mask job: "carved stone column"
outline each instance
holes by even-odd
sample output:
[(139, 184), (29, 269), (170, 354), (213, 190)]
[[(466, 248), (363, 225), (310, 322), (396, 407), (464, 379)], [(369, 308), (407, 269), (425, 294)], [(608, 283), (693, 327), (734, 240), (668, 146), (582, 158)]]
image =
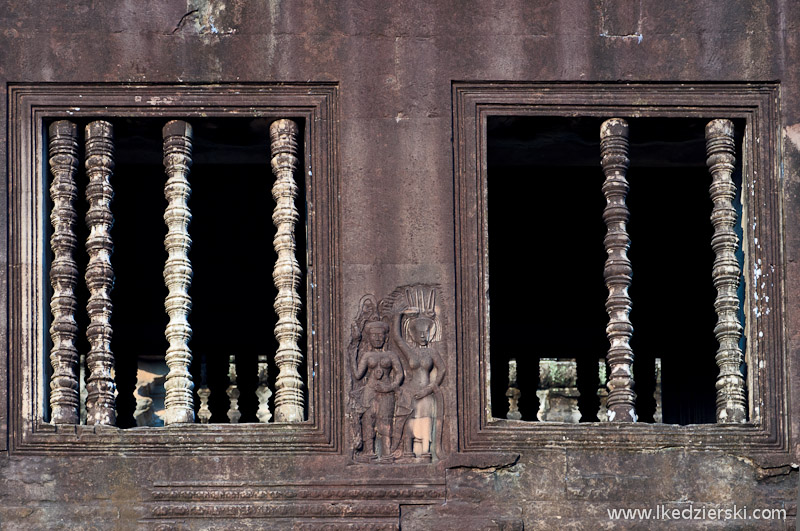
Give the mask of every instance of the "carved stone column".
[(53, 372), (50, 383), (51, 422), (55, 424), (79, 424), (79, 395), (78, 364), (79, 356), (75, 343), (78, 332), (75, 316), (77, 301), (74, 293), (78, 277), (78, 268), (73, 256), (77, 243), (75, 228), (77, 215), (74, 205), (77, 194), (75, 175), (78, 166), (77, 145), (77, 126), (73, 123), (63, 120), (52, 123), (49, 129), (49, 156), (50, 168), (53, 178), (50, 188), (53, 207), (50, 217), (53, 231), (50, 241), (53, 257), (50, 272), (50, 280), (53, 291), (50, 305), (53, 317), (50, 332), (53, 345), (50, 356)]
[(273, 278), (278, 292), (274, 305), (278, 318), (274, 331), (279, 344), (275, 358), (279, 372), (276, 381), (275, 406), (275, 422), (300, 422), (304, 420), (304, 384), (298, 369), (303, 356), (298, 344), (302, 331), (298, 316), (302, 302), (297, 292), (301, 272), (296, 258), (295, 225), (299, 216), (295, 203), (297, 188), (293, 173), (298, 163), (296, 155), (298, 127), (292, 120), (282, 119), (274, 122), (270, 128), (272, 167), (275, 178), (272, 194), (276, 204), (272, 219), (277, 229), (273, 243), (278, 256), (274, 267)]
[(90, 231), (86, 244), (89, 259), (85, 275), (87, 286), (90, 294), (87, 305), (89, 320), (86, 334), (91, 348), (86, 358), (89, 374), (87, 385), (87, 424), (114, 425), (116, 420), (115, 405), (114, 359), (110, 346), (112, 331), (110, 323), (112, 304), (110, 293), (113, 287), (114, 277), (111, 261), (113, 246), (110, 230), (114, 221), (110, 206), (113, 195), (113, 189), (110, 181), (114, 166), (113, 125), (105, 121), (93, 121), (86, 126), (86, 169), (88, 180), (86, 195), (89, 206), (86, 216), (86, 224)]
[(604, 270), (604, 277), (609, 293), (606, 304), (609, 320), (607, 331), (610, 347), (607, 356), (610, 372), (608, 384), (609, 392), (607, 403), (609, 421), (636, 422), (634, 382), (632, 374), (633, 353), (629, 343), (634, 329), (629, 319), (631, 301), (628, 292), (632, 277), (632, 267), (627, 255), (630, 242), (626, 227), (629, 216), (626, 200), (629, 186), (625, 175), (629, 164), (628, 153), (628, 124), (624, 119), (612, 118), (601, 124), (601, 164), (606, 178), (602, 188), (607, 201), (602, 217), (608, 228), (604, 243), (608, 255)]
[(747, 419), (747, 402), (744, 380), (741, 369), (743, 354), (739, 346), (742, 330), (738, 317), (739, 301), (737, 293), (741, 271), (736, 255), (738, 240), (735, 230), (737, 215), (733, 204), (736, 194), (736, 188), (731, 176), (734, 169), (735, 157), (734, 126), (730, 120), (717, 119), (709, 122), (706, 127), (707, 162), (712, 178), (710, 193), (713, 204), (711, 219), (714, 229), (712, 248), (716, 254), (712, 272), (714, 285), (717, 290), (715, 305), (718, 321), (714, 330), (719, 346), (716, 356), (716, 361), (720, 371), (716, 384), (716, 399), (717, 421), (721, 423), (744, 423)]
[(191, 192), (188, 176), (192, 160), (192, 128), (188, 123), (180, 120), (172, 120), (163, 127), (164, 164), (168, 178), (165, 187), (165, 196), (168, 202), (164, 217), (168, 230), (165, 240), (165, 246), (168, 256), (164, 270), (164, 279), (169, 292), (164, 303), (169, 319), (165, 334), (169, 344), (165, 359), (169, 370), (166, 378), (165, 425), (194, 422), (193, 383), (189, 369), (192, 359), (191, 351), (188, 345), (192, 332), (188, 319), (191, 308), (191, 299), (188, 293), (192, 277), (192, 269), (188, 254), (191, 244), (188, 229), (191, 218), (188, 202)]

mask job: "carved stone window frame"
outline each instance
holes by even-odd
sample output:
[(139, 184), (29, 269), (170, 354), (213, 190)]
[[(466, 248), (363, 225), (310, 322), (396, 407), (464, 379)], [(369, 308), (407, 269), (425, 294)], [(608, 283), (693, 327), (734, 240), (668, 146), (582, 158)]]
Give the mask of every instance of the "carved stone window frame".
[[(338, 306), (340, 284), (339, 271), (337, 151), (338, 86), (334, 83), (278, 83), (270, 84), (159, 85), (133, 84), (12, 84), (8, 86), (9, 134), (8, 212), (9, 380), (9, 450), (13, 453), (147, 453), (166, 449), (188, 451), (201, 447), (209, 454), (259, 454), (265, 452), (338, 452), (339, 446), (340, 403), (337, 382), (341, 381), (338, 357), (331, 355), (333, 346), (339, 345)], [(95, 425), (54, 425), (43, 421), (47, 381), (45, 374), (48, 312), (47, 233), (47, 147), (45, 119), (80, 119), (92, 117), (111, 119), (118, 117), (149, 117), (184, 120), (231, 117), (298, 118), (305, 120), (305, 163), (297, 171), (305, 174), (308, 209), (307, 284), (308, 331), (306, 346), (307, 365), (308, 421), (290, 424), (186, 424), (160, 428), (120, 428)], [(269, 201), (272, 175), (269, 167), (265, 167), (265, 201)], [(263, 229), (272, 228), (268, 218)]]
[[(604, 447), (624, 449), (655, 449), (670, 446), (707, 450), (738, 451), (767, 460), (789, 453), (788, 393), (784, 331), (784, 263), (782, 236), (782, 209), (779, 167), (779, 86), (774, 83), (708, 83), (704, 84), (618, 83), (495, 83), (459, 82), (452, 86), (454, 122), (457, 323), (459, 384), (459, 447), (464, 451), (483, 451), (491, 449), (528, 449), (544, 447), (595, 447), (601, 440)], [(494, 115), (552, 116), (717, 118), (744, 119), (747, 125), (743, 145), (743, 189), (747, 191), (745, 218), (752, 221), (744, 234), (745, 272), (749, 279), (757, 262), (774, 267), (764, 288), (758, 287), (759, 301), (753, 300), (751, 292), (744, 303), (749, 312), (745, 331), (749, 353), (750, 422), (737, 425), (708, 424), (683, 426), (659, 424), (607, 423), (570, 424), (517, 421), (493, 418), (489, 406), (489, 362), (487, 190), (487, 117)], [(769, 299), (771, 312), (760, 307), (760, 316), (754, 317), (753, 306), (763, 304), (765, 294)]]

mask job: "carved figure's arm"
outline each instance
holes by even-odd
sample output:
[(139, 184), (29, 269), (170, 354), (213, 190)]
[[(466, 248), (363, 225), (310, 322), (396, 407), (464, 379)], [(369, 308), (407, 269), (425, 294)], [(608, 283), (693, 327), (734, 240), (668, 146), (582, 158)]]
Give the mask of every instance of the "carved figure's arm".
[(358, 372), (356, 363), (357, 359), (358, 347), (361, 339), (361, 335), (357, 326), (354, 323), (351, 327), (351, 340), (347, 348), (349, 361), (348, 365), (355, 379), (359, 379), (361, 378), (355, 374)]
[(437, 375), (435, 385), (438, 388), (442, 383), (446, 373), (446, 368), (442, 358), (439, 354), (437, 349), (432, 347), (431, 352), (435, 369), (436, 367)]
[(351, 365), (354, 369), (354, 375), (355, 379), (359, 380), (364, 377), (365, 373), (366, 373), (368, 368), (367, 361), (367, 356), (363, 356), (361, 360), (360, 360), (356, 366), (355, 361), (355, 356), (351, 361)]
[(427, 385), (414, 395), (416, 399), (420, 399), (431, 394), (439, 388), (444, 378), (446, 370), (442, 359), (435, 348), (431, 348), (430, 351), (434, 366), (437, 372), (437, 376), (435, 381), (430, 383)]
[(406, 365), (410, 363), (409, 361), (412, 356), (412, 350), (411, 348), (402, 337), (401, 330), (401, 323), (402, 315), (410, 311), (407, 309), (402, 312), (394, 313), (391, 331), (391, 335), (398, 347), (403, 358), (402, 361), (405, 362), (403, 366), (405, 370)]
[(393, 373), (392, 377), (393, 385), (395, 389), (401, 385), (404, 379), (404, 370), (401, 362), (399, 357), (396, 353), (392, 352), (392, 365)]

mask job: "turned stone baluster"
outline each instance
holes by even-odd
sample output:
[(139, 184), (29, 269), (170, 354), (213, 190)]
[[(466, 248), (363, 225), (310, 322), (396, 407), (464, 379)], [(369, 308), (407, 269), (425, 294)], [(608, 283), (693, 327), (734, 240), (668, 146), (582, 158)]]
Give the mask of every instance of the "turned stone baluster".
[(715, 304), (718, 320), (714, 330), (719, 346), (716, 356), (716, 362), (720, 371), (716, 383), (716, 400), (717, 422), (722, 423), (744, 423), (747, 419), (747, 403), (744, 380), (741, 369), (743, 354), (739, 346), (742, 330), (738, 317), (739, 301), (737, 293), (741, 271), (736, 255), (739, 241), (735, 229), (737, 214), (733, 204), (736, 194), (736, 188), (731, 176), (734, 169), (735, 157), (734, 126), (730, 120), (718, 119), (709, 122), (706, 127), (707, 162), (712, 178), (710, 193), (713, 204), (711, 219), (714, 229), (712, 248), (715, 253), (712, 275), (717, 294)]
[(580, 394), (577, 384), (577, 364), (575, 358), (539, 358), (539, 385), (536, 394), (539, 401), (539, 409), (536, 417), (541, 421), (578, 423), (582, 415), (578, 406)]
[(201, 424), (209, 424), (211, 416), (211, 412), (208, 406), (208, 402), (210, 395), (210, 390), (207, 386), (203, 386), (198, 389), (197, 393), (200, 398), (200, 407), (198, 411), (198, 416), (200, 420)]
[(200, 406), (197, 415), (200, 420), (201, 424), (207, 424), (210, 422), (211, 414), (208, 403), (211, 392), (207, 384), (207, 367), (205, 354), (204, 356), (203, 354), (201, 364), (201, 385), (197, 392), (198, 396), (200, 399)]
[(274, 267), (273, 278), (278, 292), (274, 305), (278, 318), (274, 331), (279, 344), (275, 358), (279, 373), (276, 380), (275, 409), (275, 421), (280, 422), (300, 422), (304, 420), (304, 404), (303, 381), (298, 369), (302, 359), (302, 353), (298, 345), (302, 330), (298, 317), (302, 302), (297, 292), (301, 272), (295, 255), (296, 247), (294, 234), (296, 222), (299, 216), (295, 203), (297, 188), (293, 173), (299, 161), (296, 156), (298, 127), (292, 120), (281, 119), (274, 122), (270, 128), (272, 167), (275, 178), (272, 194), (276, 204), (272, 219), (277, 229), (273, 243), (278, 256)]
[(89, 375), (87, 382), (87, 424), (114, 425), (116, 420), (115, 403), (114, 359), (110, 346), (112, 331), (110, 321), (112, 310), (111, 292), (114, 282), (114, 275), (110, 259), (113, 251), (113, 244), (110, 232), (113, 222), (110, 206), (114, 192), (110, 180), (114, 166), (113, 125), (105, 121), (93, 121), (86, 126), (86, 169), (88, 180), (86, 195), (89, 206), (86, 216), (86, 224), (90, 231), (86, 244), (89, 259), (85, 275), (87, 286), (90, 294), (87, 305), (89, 323), (86, 334), (91, 348), (86, 358)]
[(79, 356), (75, 343), (78, 332), (75, 316), (77, 302), (74, 291), (77, 283), (78, 271), (73, 255), (77, 244), (75, 229), (77, 215), (74, 205), (77, 194), (75, 175), (78, 166), (77, 145), (77, 126), (73, 123), (61, 120), (53, 123), (49, 128), (49, 156), (50, 168), (53, 178), (50, 188), (53, 207), (50, 217), (53, 231), (50, 241), (54, 257), (50, 268), (50, 280), (53, 291), (50, 307), (53, 317), (50, 332), (53, 345), (50, 356), (53, 372), (50, 383), (51, 422), (55, 424), (79, 424), (79, 395), (78, 364)]
[(521, 392), (517, 383), (517, 359), (511, 358), (508, 363), (508, 371), (509, 385), (505, 394), (509, 402), (509, 408), (506, 417), (507, 419), (518, 420), (522, 419), (518, 404), (521, 396)]
[(629, 343), (633, 332), (630, 320), (631, 302), (628, 292), (632, 277), (632, 269), (627, 253), (631, 241), (625, 228), (630, 215), (625, 201), (629, 187), (625, 176), (629, 164), (628, 153), (628, 124), (624, 119), (612, 118), (601, 124), (601, 164), (606, 178), (602, 188), (607, 201), (602, 217), (608, 228), (604, 243), (608, 255), (604, 270), (604, 277), (609, 294), (605, 305), (609, 316), (609, 323), (606, 330), (610, 345), (607, 357), (610, 373), (608, 383), (609, 394), (607, 400), (608, 420), (618, 422), (636, 422), (634, 382), (632, 373), (633, 353)]
[(257, 414), (259, 422), (266, 423), (271, 422), (272, 414), (269, 408), (269, 399), (272, 395), (272, 391), (268, 388), (268, 360), (266, 354), (258, 354), (258, 375), (259, 385), (256, 391), (259, 403)]
[(192, 160), (192, 128), (186, 121), (174, 120), (167, 123), (163, 129), (164, 164), (168, 178), (165, 187), (165, 196), (168, 202), (164, 217), (168, 230), (165, 240), (165, 248), (168, 254), (164, 270), (164, 277), (168, 292), (165, 305), (169, 320), (165, 333), (169, 346), (166, 353), (166, 363), (169, 368), (165, 384), (165, 425), (194, 422), (193, 385), (189, 369), (192, 359), (191, 351), (188, 345), (192, 332), (188, 319), (191, 308), (191, 299), (188, 293), (192, 277), (192, 269), (188, 254), (192, 243), (188, 230), (191, 214), (187, 203), (191, 193), (188, 175)]
[(81, 385), (79, 395), (80, 409), (79, 407), (80, 424), (87, 424), (87, 401), (88, 395), (86, 383), (87, 382), (86, 363), (86, 353), (81, 353), (79, 359), (79, 381)]
[(662, 393), (662, 369), (661, 358), (655, 358), (655, 387), (653, 396), (656, 406), (654, 414), (654, 423), (663, 423)]
[(597, 415), (599, 421), (604, 422), (608, 421), (607, 399), (608, 395), (607, 382), (608, 377), (607, 372), (607, 363), (605, 357), (598, 359), (598, 375), (599, 383), (597, 393), (599, 401), (599, 407)]
[(238, 400), (240, 396), (240, 392), (237, 385), (237, 375), (235, 359), (235, 355), (230, 355), (229, 360), (229, 371), (228, 375), (230, 384), (226, 391), (226, 393), (229, 398), (229, 409), (227, 413), (230, 423), (238, 423), (241, 417), (238, 404)]

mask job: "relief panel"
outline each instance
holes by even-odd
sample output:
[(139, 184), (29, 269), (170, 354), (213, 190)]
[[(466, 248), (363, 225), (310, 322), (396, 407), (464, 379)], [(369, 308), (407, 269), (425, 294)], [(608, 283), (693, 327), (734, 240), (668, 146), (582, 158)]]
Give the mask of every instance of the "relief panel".
[(432, 285), (418, 284), (398, 288), (379, 302), (373, 294), (362, 297), (357, 316), (351, 327), (351, 340), (347, 348), (347, 360), (352, 381), (349, 399), (349, 411), (351, 416), (353, 459), (360, 462), (397, 463), (426, 463), (442, 457), (441, 440), (445, 410), (441, 386), (447, 374), (444, 359), (438, 288)]

